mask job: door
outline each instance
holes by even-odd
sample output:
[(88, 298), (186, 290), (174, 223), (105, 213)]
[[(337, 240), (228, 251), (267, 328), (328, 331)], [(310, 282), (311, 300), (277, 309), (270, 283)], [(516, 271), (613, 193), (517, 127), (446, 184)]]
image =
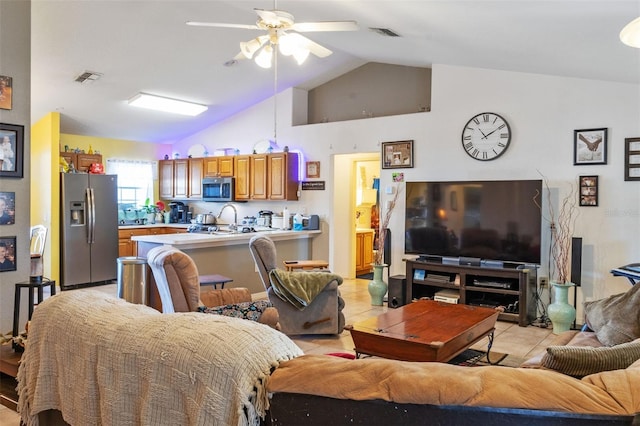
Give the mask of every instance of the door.
[(117, 175), (99, 175), (89, 174), (89, 185), (92, 189), (95, 205), (95, 221), (93, 233), (94, 239), (90, 246), (91, 256), (90, 260), (91, 270), (90, 282), (94, 283), (114, 280), (117, 275), (118, 239), (118, 215), (117, 192)]
[(250, 157), (249, 155), (243, 155), (234, 157), (235, 179), (235, 200), (248, 200), (250, 196)]
[(174, 160), (174, 197), (177, 199), (186, 199), (188, 196), (188, 160)]
[(189, 171), (188, 175), (189, 183), (188, 187), (189, 187), (188, 197), (191, 199), (201, 199), (203, 194), (202, 193), (203, 164), (203, 159), (188, 159)]
[(174, 179), (174, 164), (173, 160), (159, 160), (159, 195), (161, 199), (174, 199), (174, 187), (173, 183)]
[(267, 155), (252, 155), (250, 158), (251, 163), (250, 170), (250, 189), (251, 199), (266, 200), (267, 198)]

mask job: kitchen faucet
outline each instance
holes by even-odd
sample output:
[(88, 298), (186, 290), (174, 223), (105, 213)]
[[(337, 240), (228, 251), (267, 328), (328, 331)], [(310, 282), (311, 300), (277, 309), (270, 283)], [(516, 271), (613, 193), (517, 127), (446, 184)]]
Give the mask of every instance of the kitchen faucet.
[(229, 225), (229, 229), (232, 230), (236, 230), (237, 228), (237, 221), (238, 223), (237, 216), (237, 211), (236, 207), (232, 204), (231, 203), (227, 203), (222, 206), (217, 216), (217, 220), (218, 219), (220, 218), (222, 213), (226, 207), (230, 207), (233, 209), (234, 213), (234, 223)]

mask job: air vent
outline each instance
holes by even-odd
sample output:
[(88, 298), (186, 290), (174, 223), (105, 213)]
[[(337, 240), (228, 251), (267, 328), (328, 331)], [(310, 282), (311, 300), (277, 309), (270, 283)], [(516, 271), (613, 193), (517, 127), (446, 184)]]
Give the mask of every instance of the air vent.
[(75, 78), (74, 82), (85, 83), (90, 83), (95, 81), (99, 79), (104, 74), (90, 71), (86, 71), (81, 74)]
[(380, 28), (370, 27), (369, 29), (374, 32), (378, 33), (380, 35), (390, 37), (400, 37), (400, 35), (392, 30), (387, 28)]

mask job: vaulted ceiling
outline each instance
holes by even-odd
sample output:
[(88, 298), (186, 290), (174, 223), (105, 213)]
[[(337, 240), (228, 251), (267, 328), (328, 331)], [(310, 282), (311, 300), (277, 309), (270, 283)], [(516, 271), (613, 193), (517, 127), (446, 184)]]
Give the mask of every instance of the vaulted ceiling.
[[(249, 60), (242, 60), (231, 66), (223, 65), (239, 53), (239, 42), (250, 40), (262, 33), (249, 29), (194, 27), (185, 25), (186, 20), (254, 24), (257, 18), (253, 8), (274, 9), (274, 2), (261, 0), (197, 1), (143, 0), (139, 1), (89, 0), (66, 1), (32, 0), (32, 121), (36, 122), (48, 112), (61, 112), (61, 129), (63, 133), (155, 142), (171, 142), (192, 134), (273, 95), (274, 89), (274, 69), (265, 70)], [(312, 56), (301, 66), (285, 56), (279, 59), (277, 91), (292, 87), (310, 89), (367, 62), (376, 62), (423, 67), (445, 64), (640, 84), (640, 50), (623, 45), (617, 36), (624, 25), (640, 15), (640, 1), (592, 0), (529, 1), (525, 0), (498, 1), (308, 0), (277, 1), (277, 8), (293, 14), (297, 22), (345, 20), (356, 20), (361, 30), (354, 32), (326, 32), (304, 33), (307, 37), (333, 51), (332, 55), (322, 59)], [(141, 110), (128, 106), (126, 101), (140, 91), (207, 104), (210, 110), (195, 118)], [(86, 70), (103, 74), (98, 81), (83, 84), (73, 81)], [(400, 37), (384, 37), (369, 28), (389, 28)]]

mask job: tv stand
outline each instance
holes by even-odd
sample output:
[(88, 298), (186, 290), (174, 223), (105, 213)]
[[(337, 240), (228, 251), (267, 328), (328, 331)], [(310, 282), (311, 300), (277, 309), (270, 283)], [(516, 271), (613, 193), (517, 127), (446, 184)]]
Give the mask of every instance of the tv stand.
[(406, 261), (407, 299), (414, 300), (425, 298), (432, 299), (435, 293), (443, 289), (451, 289), (459, 292), (459, 303), (472, 305), (501, 307), (505, 311), (500, 313), (498, 320), (516, 322), (523, 327), (535, 320), (536, 310), (533, 296), (536, 287), (537, 275), (536, 269), (493, 268), (485, 266), (475, 266), (434, 263), (418, 259)]

